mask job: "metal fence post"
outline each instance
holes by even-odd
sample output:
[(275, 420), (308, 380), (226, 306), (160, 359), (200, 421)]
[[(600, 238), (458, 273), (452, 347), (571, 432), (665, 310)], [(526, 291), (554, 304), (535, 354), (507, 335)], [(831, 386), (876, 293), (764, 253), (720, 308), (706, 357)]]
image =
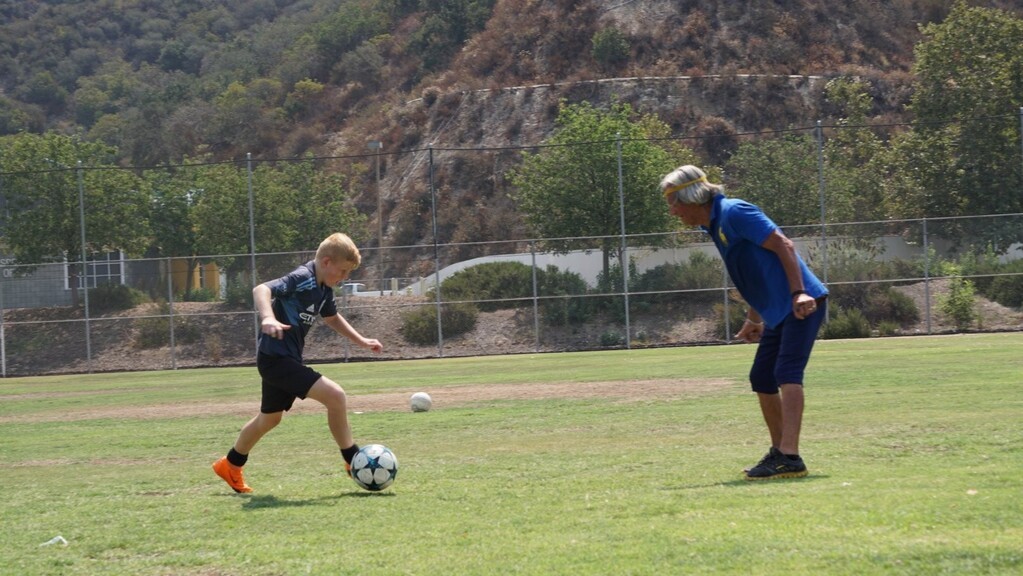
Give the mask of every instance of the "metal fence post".
[(173, 273), (172, 264), (172, 259), (169, 257), (165, 258), (167, 273), (167, 286), (168, 302), (170, 348), (172, 369), (177, 370), (176, 359), (176, 348), (174, 324), (173, 291), (173, 286), (172, 277)]
[(629, 260), (627, 248), (625, 217), (625, 203), (623, 177), (622, 144), (620, 131), (616, 136), (617, 172), (620, 214), (621, 253), (620, 264), (622, 269), (623, 285), (623, 300), (625, 324), (625, 335), (626, 349), (631, 349), (631, 334), (629, 296)]
[[(4, 321), (4, 303), (3, 298), (5, 283), (4, 279), (7, 275), (0, 275), (0, 377), (6, 378), (7, 374), (6, 365), (6, 339)], [(0, 197), (2, 197), (4, 179), (0, 175)]]
[(431, 198), (431, 205), (432, 227), (435, 274), (436, 313), (438, 344), (438, 356), (443, 357), (443, 341), (441, 284), (440, 275), (439, 246), (437, 219), (436, 210), (437, 212), (436, 194), (434, 178), (434, 163), (433, 144), (429, 144), (429, 157), (428, 168), (429, 186)]
[(84, 186), (81, 159), (76, 164), (76, 175), (78, 192), (82, 271), (80, 277), (82, 281), (84, 302), (85, 332), (87, 367), (87, 372), (92, 373), (91, 335), (88, 276), (88, 265), (86, 257), (86, 237), (84, 198)]
[[(254, 196), (252, 178), (252, 153), (246, 153), (247, 179), (247, 185), (249, 216), (250, 256), (250, 271), (251, 275), (250, 286), (255, 286), (257, 277), (256, 268), (256, 250), (254, 224)], [(258, 311), (253, 310), (254, 328), (254, 345), (258, 353), (258, 341), (260, 333), (260, 322)]]
[(530, 248), (531, 258), (532, 284), (533, 302), (534, 332), (535, 351), (540, 352), (540, 336), (539, 321), (538, 298), (538, 286), (535, 242), (531, 240), (529, 244)]
[(818, 163), (818, 178), (819, 194), (822, 247), (823, 267), (822, 274), (824, 283), (828, 282), (828, 256), (827, 243), (826, 220), (825, 182), (824, 167), (824, 141), (822, 123), (819, 119), (816, 123), (816, 131)]
[(930, 253), (928, 235), (927, 220), (925, 217), (922, 222), (923, 245), (924, 255), (924, 289), (925, 301), (927, 334), (930, 335), (932, 330), (931, 325), (932, 317), (932, 313), (930, 301)]
[(7, 374), (6, 353), (6, 339), (4, 321), (4, 308), (3, 295), (5, 283), (0, 276), (0, 376), (6, 378)]
[(729, 278), (726, 266), (722, 266), (723, 301), (724, 335), (725, 343), (731, 343), (730, 316), (730, 306), (728, 294), (729, 288), (728, 284)]

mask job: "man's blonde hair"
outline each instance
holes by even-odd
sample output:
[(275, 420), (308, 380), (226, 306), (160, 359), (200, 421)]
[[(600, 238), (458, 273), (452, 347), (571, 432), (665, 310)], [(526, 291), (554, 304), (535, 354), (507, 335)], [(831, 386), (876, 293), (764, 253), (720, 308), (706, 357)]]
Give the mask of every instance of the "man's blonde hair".
[(660, 184), (660, 188), (666, 199), (687, 204), (705, 204), (711, 201), (714, 196), (723, 193), (720, 185), (710, 183), (705, 172), (701, 169), (692, 165), (684, 165), (674, 170), (663, 178)]
[(329, 258), (336, 261), (341, 261), (353, 263), (355, 269), (361, 264), (361, 255), (357, 247), (351, 238), (343, 233), (334, 233), (322, 241), (317, 249), (315, 258), (318, 261), (324, 258)]

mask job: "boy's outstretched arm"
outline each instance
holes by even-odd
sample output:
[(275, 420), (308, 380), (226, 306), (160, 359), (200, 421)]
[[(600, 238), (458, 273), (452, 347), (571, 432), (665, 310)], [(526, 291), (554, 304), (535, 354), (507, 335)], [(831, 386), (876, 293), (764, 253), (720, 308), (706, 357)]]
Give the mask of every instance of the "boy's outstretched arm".
[(324, 319), (325, 323), (338, 333), (360, 346), (371, 350), (378, 353), (382, 351), (382, 344), (376, 339), (370, 339), (366, 338), (353, 328), (341, 314), (335, 314)]
[(278, 339), (283, 338), (284, 331), (290, 329), (290, 325), (279, 322), (276, 318), (273, 312), (271, 300), (272, 295), (269, 287), (265, 284), (259, 284), (253, 290), (253, 300), (260, 319), (260, 329), (262, 333)]

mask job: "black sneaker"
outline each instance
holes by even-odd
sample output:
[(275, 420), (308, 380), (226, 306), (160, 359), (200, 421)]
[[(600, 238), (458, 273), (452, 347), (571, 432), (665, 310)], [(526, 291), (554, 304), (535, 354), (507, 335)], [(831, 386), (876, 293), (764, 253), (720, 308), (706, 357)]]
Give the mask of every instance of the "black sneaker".
[(791, 478), (798, 478), (807, 476), (808, 471), (803, 460), (799, 457), (794, 457), (787, 456), (779, 452), (774, 455), (769, 457), (766, 462), (763, 462), (746, 473), (746, 480), (761, 480)]
[(769, 450), (754, 466), (747, 468), (742, 469), (744, 474), (748, 473), (753, 469), (762, 466), (765, 464), (777, 455), (780, 455), (781, 453), (778, 449), (772, 446)]

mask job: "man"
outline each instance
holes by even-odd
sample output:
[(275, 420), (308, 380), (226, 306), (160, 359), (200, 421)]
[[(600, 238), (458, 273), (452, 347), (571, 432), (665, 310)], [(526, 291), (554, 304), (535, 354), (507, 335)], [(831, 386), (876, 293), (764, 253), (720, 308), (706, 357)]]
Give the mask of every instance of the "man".
[(696, 166), (684, 165), (666, 175), (659, 184), (671, 214), (691, 226), (699, 226), (711, 236), (737, 289), (750, 307), (743, 325), (735, 337), (748, 342), (759, 342), (750, 375), (751, 387), (757, 394), (761, 411), (770, 435), (771, 447), (765, 456), (754, 466), (744, 471), (748, 480), (804, 477), (809, 473), (799, 453), (799, 440), (804, 404), (803, 377), (815, 339), (826, 313), (827, 289), (809, 269), (798, 254), (791, 240), (754, 204), (725, 197), (722, 186), (709, 183), (705, 172)]

